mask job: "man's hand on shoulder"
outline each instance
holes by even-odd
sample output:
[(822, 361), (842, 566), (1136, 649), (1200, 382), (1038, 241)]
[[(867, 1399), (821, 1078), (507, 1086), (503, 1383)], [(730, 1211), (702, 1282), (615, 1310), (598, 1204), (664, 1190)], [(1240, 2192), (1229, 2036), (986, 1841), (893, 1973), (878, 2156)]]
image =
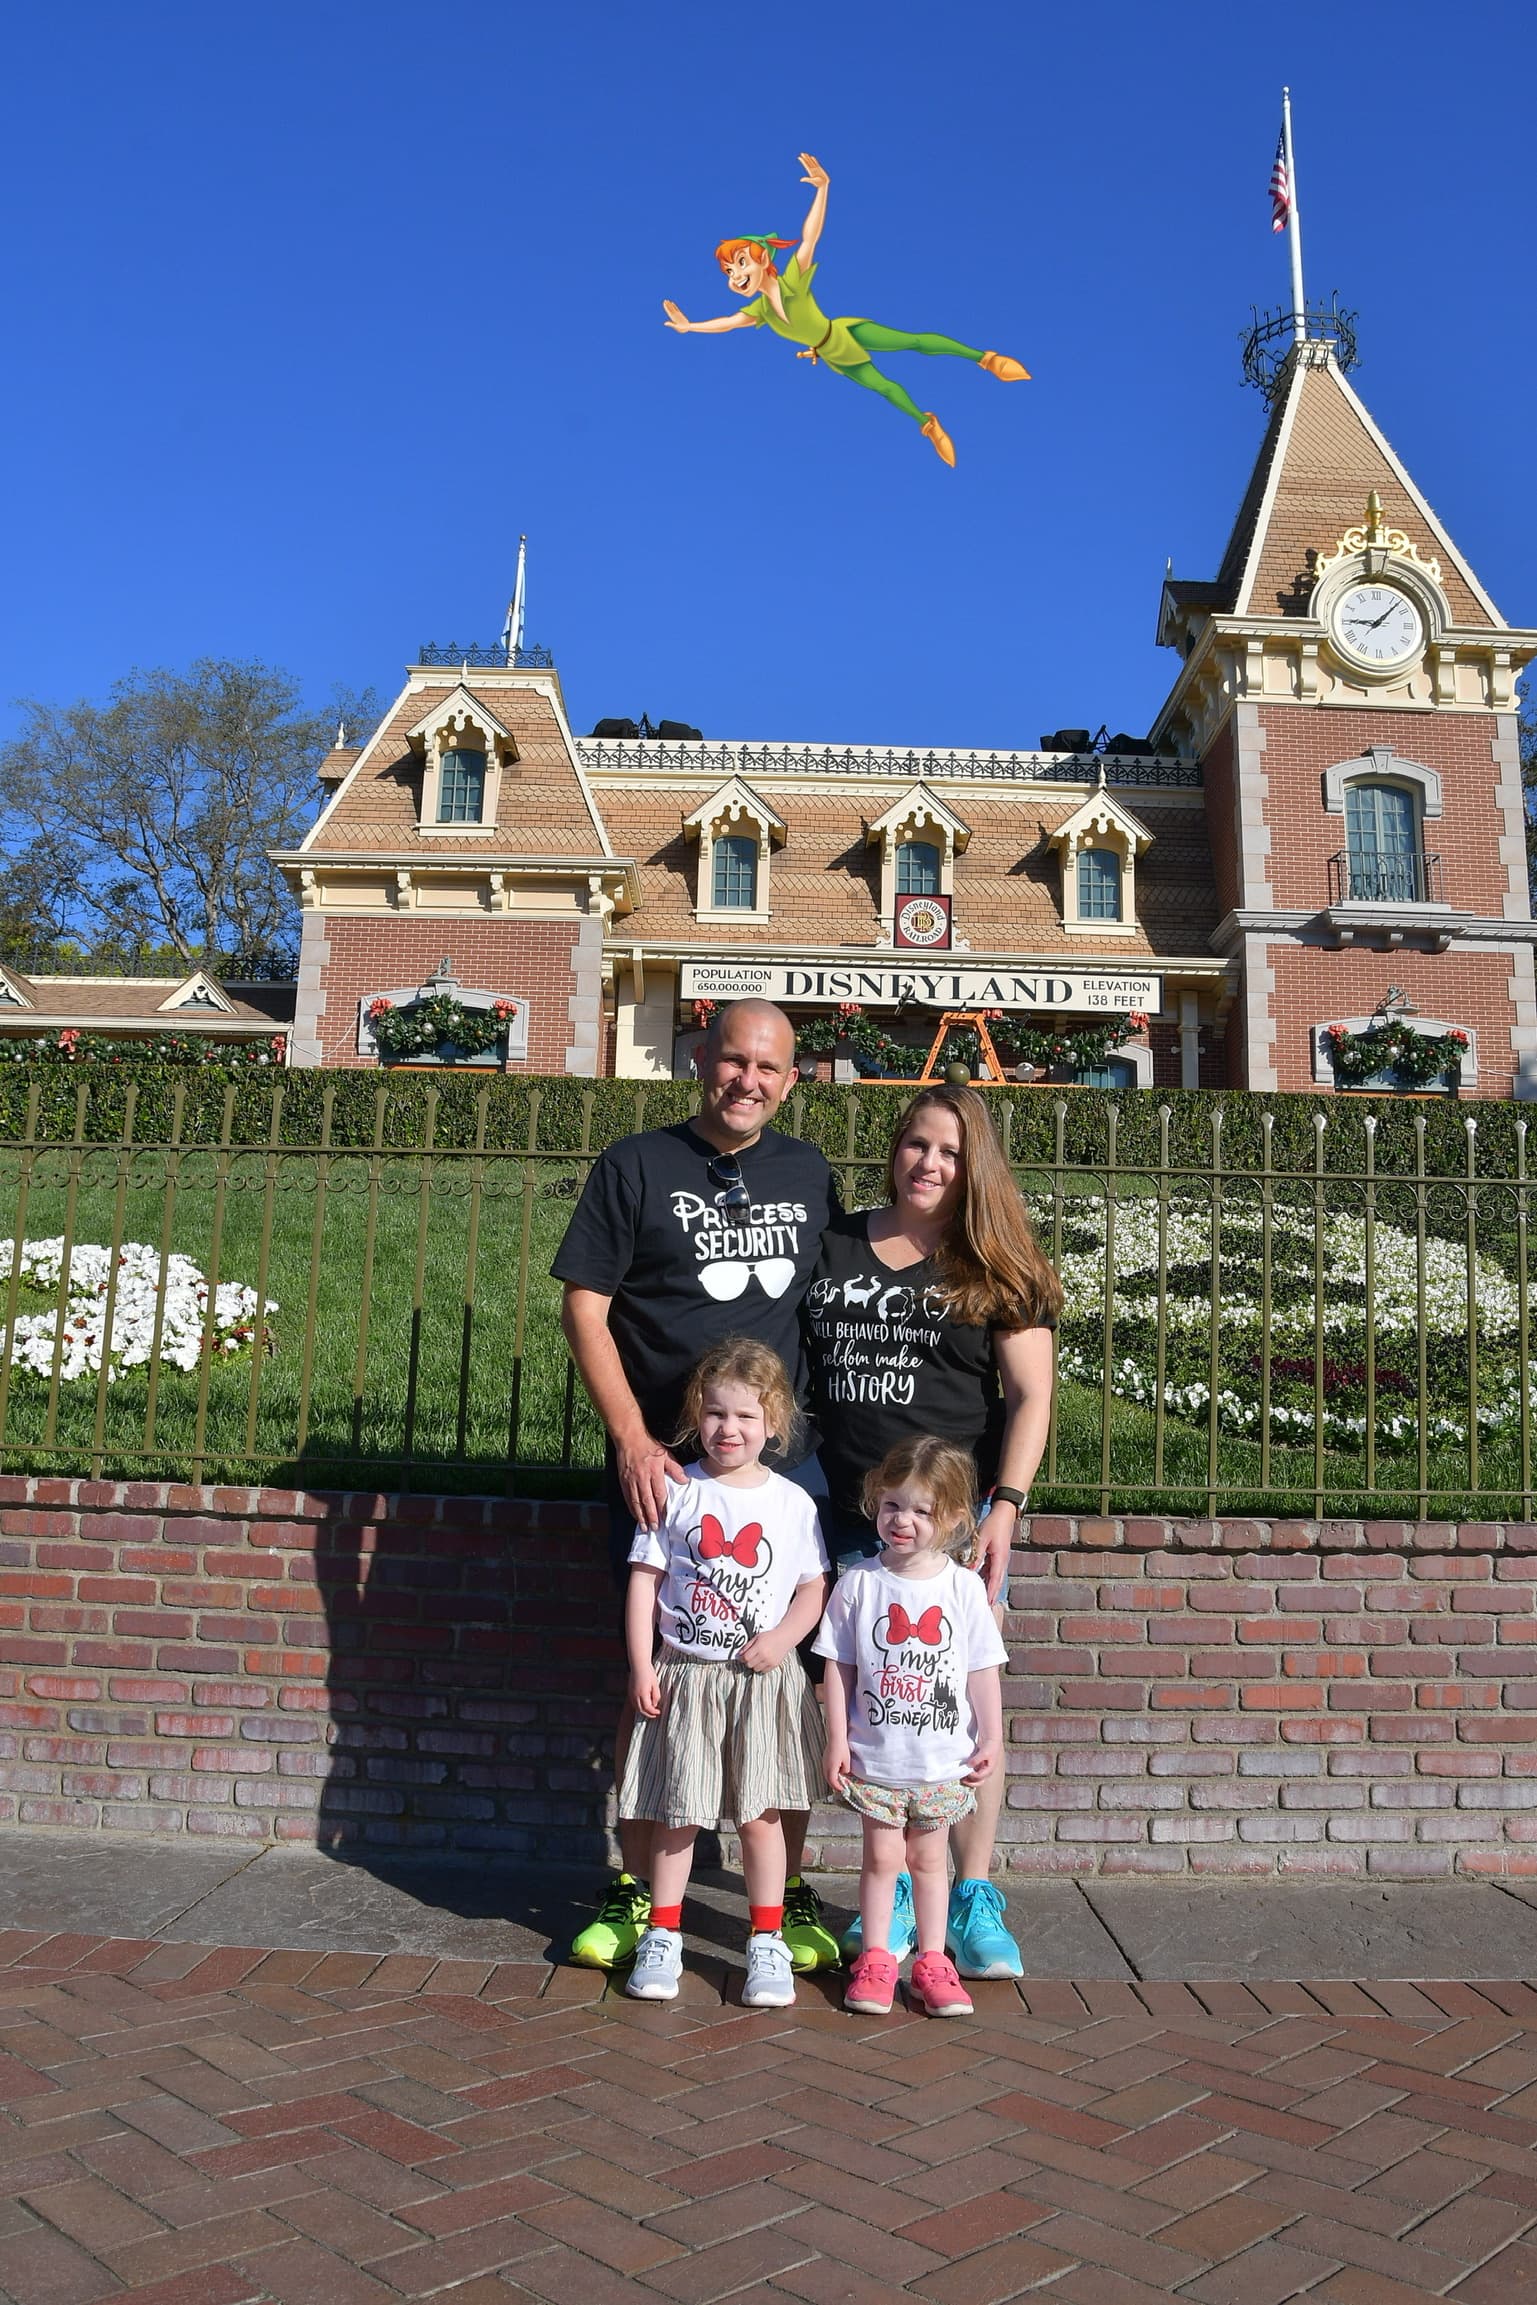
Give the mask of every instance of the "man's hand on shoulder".
[(643, 1432), (632, 1442), (615, 1441), (617, 1472), (626, 1504), (640, 1527), (653, 1529), (660, 1524), (667, 1510), (669, 1483), (681, 1484), (686, 1476), (683, 1468), (660, 1441)]

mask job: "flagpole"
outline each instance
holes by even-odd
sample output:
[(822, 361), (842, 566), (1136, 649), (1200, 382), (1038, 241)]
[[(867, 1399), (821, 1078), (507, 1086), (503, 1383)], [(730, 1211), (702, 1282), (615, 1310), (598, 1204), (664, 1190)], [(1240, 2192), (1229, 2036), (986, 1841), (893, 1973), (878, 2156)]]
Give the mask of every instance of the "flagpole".
[(520, 537), (514, 593), (509, 603), (501, 641), (509, 664), (514, 664), (523, 644), (524, 626), (526, 535)]
[(1294, 343), (1301, 344), (1306, 339), (1306, 309), (1304, 299), (1298, 192), (1292, 140), (1292, 129), (1289, 87), (1283, 87), (1283, 144), (1289, 194), (1289, 206), (1287, 224), (1291, 277), (1293, 335)]

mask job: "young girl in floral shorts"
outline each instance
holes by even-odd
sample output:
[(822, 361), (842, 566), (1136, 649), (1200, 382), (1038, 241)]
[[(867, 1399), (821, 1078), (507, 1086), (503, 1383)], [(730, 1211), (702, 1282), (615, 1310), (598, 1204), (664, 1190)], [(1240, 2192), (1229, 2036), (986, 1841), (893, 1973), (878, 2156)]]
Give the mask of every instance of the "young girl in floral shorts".
[(859, 2013), (884, 2014), (892, 2007), (900, 1966), (889, 1949), (895, 1885), (903, 1866), (911, 1873), (918, 1947), (908, 1983), (913, 2002), (933, 2016), (967, 2015), (973, 2006), (946, 1951), (949, 1826), (976, 1806), (972, 1788), (1002, 1766), (1002, 1708), (999, 1669), (1008, 1657), (980, 1580), (970, 1569), (976, 1543), (974, 1468), (969, 1454), (931, 1435), (903, 1440), (865, 1479), (864, 1506), (882, 1543), (881, 1557), (848, 1568), (835, 1590), (813, 1648), (833, 1665), (823, 1682), (827, 1731), (825, 1771), (829, 1786), (863, 1817), (864, 1847), (860, 1886), (862, 1951), (853, 1965), (843, 2005)]
[[(739, 1336), (712, 1348), (692, 1370), (684, 1402), (685, 1427), (698, 1438), (699, 1459), (670, 1493), (662, 1524), (634, 1538), (626, 1610), (631, 1697), (638, 1715), (620, 1793), (619, 1816), (654, 1820), (650, 1926), (639, 1943), (626, 1992), (646, 2000), (676, 1998), (682, 1969), (681, 1909), (698, 1829), (735, 1823), (740, 1839), (751, 1921), (743, 2004), (750, 2007), (788, 2006), (794, 1998), (791, 1958), (781, 1933), (787, 1873), (781, 1810), (808, 1810), (817, 1794), (823, 1738), (821, 1715), (795, 1647), (816, 1625), (825, 1598), (827, 1563), (815, 1507), (806, 1493), (759, 1461), (768, 1444), (790, 1439), (796, 1414), (792, 1382), (775, 1353)], [(662, 1658), (652, 1661), (659, 1618)]]

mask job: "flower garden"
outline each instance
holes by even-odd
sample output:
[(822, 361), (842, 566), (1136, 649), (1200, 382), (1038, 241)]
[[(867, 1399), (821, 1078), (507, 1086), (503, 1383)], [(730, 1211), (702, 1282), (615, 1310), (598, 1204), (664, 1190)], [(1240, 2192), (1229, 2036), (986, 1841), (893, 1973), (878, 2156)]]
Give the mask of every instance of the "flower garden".
[[(155, 1359), (186, 1372), (195, 1371), (206, 1350), (227, 1357), (251, 1350), (259, 1329), (256, 1291), (240, 1282), (220, 1282), (214, 1292), (211, 1319), (208, 1281), (190, 1257), (174, 1253), (164, 1257), (143, 1242), (124, 1241), (115, 1262), (107, 1246), (78, 1242), (70, 1251), (66, 1273), (64, 1236), (25, 1241), (18, 1259), (12, 1241), (0, 1241), (0, 1285), (19, 1270), (19, 1294), (48, 1297), (47, 1309), (18, 1312), (9, 1329), (0, 1325), (0, 1347), (14, 1368), (51, 1382), (56, 1364), (61, 1383), (98, 1374), (106, 1361), (108, 1382)], [(266, 1299), (260, 1324), (269, 1350), (273, 1341), (265, 1319), (280, 1310), (275, 1300)]]
[(1257, 1192), (1228, 1184), (1221, 1206), (1214, 1274), (1212, 1205), (1207, 1199), (1118, 1198), (1108, 1252), (1109, 1210), (1102, 1196), (1066, 1201), (1059, 1266), (1065, 1293), (1059, 1365), (1063, 1378), (1098, 1387), (1104, 1362), (1106, 1274), (1114, 1273), (1110, 1391), (1143, 1409), (1157, 1406), (1160, 1311), (1163, 1343), (1162, 1401), (1166, 1417), (1207, 1426), (1210, 1421), (1214, 1300), (1219, 1344), (1217, 1427), (1225, 1435), (1258, 1439), (1267, 1410), (1272, 1441), (1313, 1444), (1321, 1389), (1325, 1438), (1331, 1448), (1362, 1449), (1370, 1422), (1378, 1449), (1417, 1449), (1421, 1423), (1422, 1350), (1426, 1436), (1433, 1446), (1463, 1448), (1469, 1440), (1469, 1373), (1480, 1435), (1513, 1436), (1521, 1423), (1520, 1295), (1499, 1259), (1456, 1240), (1335, 1207), (1315, 1208), (1311, 1190), (1272, 1188), (1268, 1214)]

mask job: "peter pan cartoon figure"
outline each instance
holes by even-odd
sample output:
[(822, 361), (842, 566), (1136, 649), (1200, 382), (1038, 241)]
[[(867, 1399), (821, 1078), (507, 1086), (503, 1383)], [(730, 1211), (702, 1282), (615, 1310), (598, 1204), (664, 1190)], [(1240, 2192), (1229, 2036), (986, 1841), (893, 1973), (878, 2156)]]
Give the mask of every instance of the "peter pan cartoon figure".
[(802, 153), (803, 181), (815, 187), (798, 246), (780, 276), (771, 252), (792, 244), (769, 233), (722, 240), (714, 252), (731, 290), (752, 300), (739, 312), (700, 322), (691, 322), (674, 302), (663, 299), (667, 325), (680, 333), (721, 333), (765, 324), (800, 347), (796, 357), (825, 362), (839, 375), (877, 393), (914, 420), (946, 465), (955, 466), (954, 444), (934, 413), (920, 410), (903, 386), (880, 371), (870, 355), (895, 351), (954, 356), (971, 361), (1001, 381), (1026, 381), (1029, 372), (1016, 360), (1000, 352), (979, 350), (944, 335), (896, 330), (863, 318), (826, 318), (814, 296), (815, 253), (825, 220), (829, 176), (812, 154)]

